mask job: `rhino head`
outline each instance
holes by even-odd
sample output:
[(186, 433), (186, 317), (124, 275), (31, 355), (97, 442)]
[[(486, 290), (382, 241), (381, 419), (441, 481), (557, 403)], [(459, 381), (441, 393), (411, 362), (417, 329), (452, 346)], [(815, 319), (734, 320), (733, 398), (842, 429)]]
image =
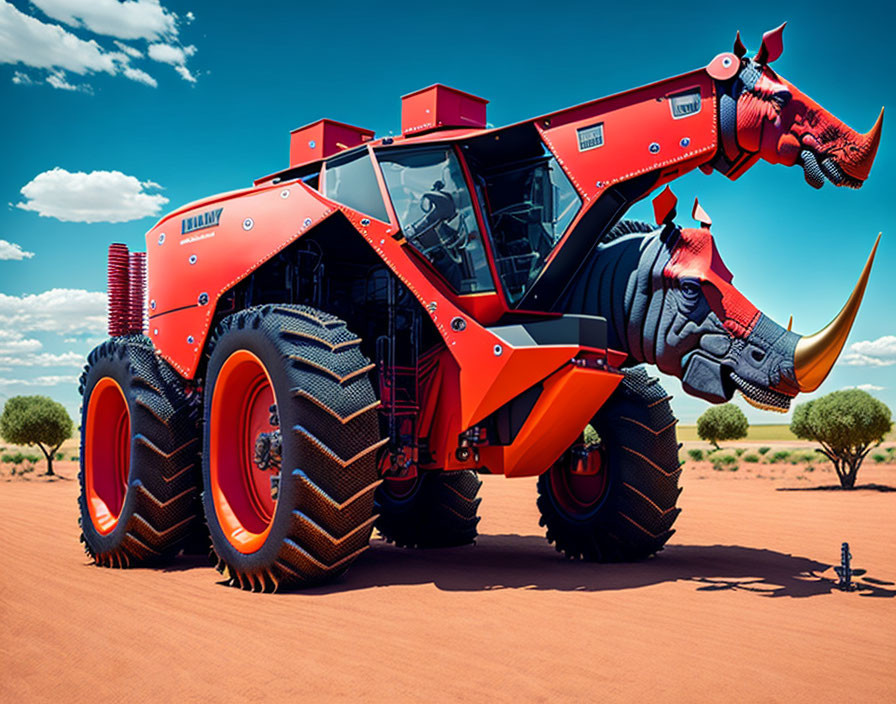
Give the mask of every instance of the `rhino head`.
[(759, 159), (788, 166), (802, 165), (807, 183), (820, 189), (826, 179), (835, 185), (859, 188), (868, 177), (881, 137), (883, 109), (873, 127), (865, 134), (858, 133), (774, 71), (769, 65), (783, 53), (783, 25), (763, 35), (762, 46), (753, 58), (748, 58), (738, 33), (733, 52), (719, 55), (706, 69), (717, 80), (719, 100), (720, 153), (713, 166), (734, 179)]
[(681, 379), (686, 392), (714, 403), (727, 401), (739, 390), (750, 403), (761, 408), (786, 411), (797, 393), (816, 389), (828, 374), (843, 347), (862, 298), (877, 243), (847, 304), (828, 326), (815, 335), (800, 336), (778, 324), (756, 308), (732, 283), (733, 277), (721, 258), (708, 228), (689, 229), (669, 223), (659, 227), (623, 220), (602, 240), (579, 271), (561, 301), (561, 308), (568, 312), (603, 316), (608, 322), (610, 347), (628, 353), (630, 363), (649, 363)]

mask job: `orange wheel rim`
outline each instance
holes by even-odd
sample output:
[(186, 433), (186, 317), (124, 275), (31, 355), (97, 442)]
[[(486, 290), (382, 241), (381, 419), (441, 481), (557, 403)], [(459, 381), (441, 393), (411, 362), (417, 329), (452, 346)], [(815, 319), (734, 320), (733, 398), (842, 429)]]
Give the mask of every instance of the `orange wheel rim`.
[(218, 373), (211, 401), (209, 439), (210, 486), (217, 518), (227, 540), (237, 550), (243, 553), (255, 552), (263, 545), (270, 531), (276, 508), (276, 500), (271, 497), (271, 478), (276, 470), (261, 470), (254, 463), (255, 442), (260, 433), (277, 430), (270, 422), (270, 408), (276, 401), (269, 375), (260, 359), (247, 350), (239, 350), (228, 356)]
[(609, 477), (605, 463), (603, 448), (599, 448), (587, 453), (584, 459), (577, 458), (573, 448), (565, 453), (548, 471), (553, 495), (564, 511), (573, 518), (587, 518), (599, 507), (607, 491)]
[(88, 511), (94, 527), (100, 534), (109, 534), (117, 525), (127, 490), (130, 460), (130, 418), (128, 406), (124, 393), (118, 383), (110, 377), (104, 377), (93, 387), (88, 404), (85, 432), (85, 485)]

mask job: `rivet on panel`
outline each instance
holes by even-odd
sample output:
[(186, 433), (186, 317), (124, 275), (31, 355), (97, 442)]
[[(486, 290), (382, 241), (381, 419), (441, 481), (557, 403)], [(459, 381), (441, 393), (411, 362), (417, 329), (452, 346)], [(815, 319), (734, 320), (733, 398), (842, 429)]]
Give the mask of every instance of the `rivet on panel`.
[(195, 341), (193, 336), (191, 335), (187, 337), (187, 343), (190, 344), (194, 344)]
[(165, 237), (166, 239), (165, 233), (160, 233), (158, 237), (158, 244), (161, 245), (165, 242)]
[(500, 344), (496, 344), (493, 348), (493, 352), (495, 356), (501, 356), (503, 352), (503, 348)]
[(246, 231), (251, 230), (254, 226), (254, 220), (250, 217), (248, 217), (243, 220), (242, 224), (242, 228)]
[(655, 154), (659, 153), (660, 149), (660, 144), (656, 142), (651, 142), (648, 148), (650, 152), (650, 153)]
[(281, 198), (285, 199), (289, 197), (290, 193), (289, 189), (285, 189), (281, 191), (280, 196)]
[(193, 265), (198, 261), (198, 256), (194, 254), (189, 256), (189, 262), (192, 266)]

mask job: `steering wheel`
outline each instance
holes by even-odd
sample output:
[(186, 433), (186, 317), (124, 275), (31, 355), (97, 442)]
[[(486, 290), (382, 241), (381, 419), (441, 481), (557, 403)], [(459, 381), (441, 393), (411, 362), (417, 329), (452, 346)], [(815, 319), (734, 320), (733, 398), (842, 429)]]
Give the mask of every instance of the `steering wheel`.
[(433, 185), (433, 190), (426, 192), (421, 196), (419, 205), (424, 214), (421, 218), (405, 228), (405, 237), (410, 241), (415, 241), (430, 231), (434, 232), (438, 240), (438, 244), (426, 248), (418, 247), (425, 255), (439, 245), (451, 260), (459, 265), (463, 261), (459, 249), (466, 245), (469, 236), (462, 218), (457, 229), (451, 227), (447, 222), (459, 216), (453, 196), (443, 191), (444, 185), (443, 181), (436, 181)]

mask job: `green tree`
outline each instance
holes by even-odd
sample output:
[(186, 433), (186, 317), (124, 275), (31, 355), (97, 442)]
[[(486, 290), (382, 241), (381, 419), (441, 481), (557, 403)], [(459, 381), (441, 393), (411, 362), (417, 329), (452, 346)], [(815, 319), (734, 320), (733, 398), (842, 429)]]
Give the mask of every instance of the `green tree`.
[(53, 456), (65, 440), (72, 435), (73, 423), (66, 410), (61, 404), (45, 396), (17, 396), (8, 400), (0, 417), (0, 435), (6, 442), (22, 445), (36, 445), (43, 453), (47, 461), (47, 475), (54, 475), (53, 466)]
[(700, 438), (711, 443), (718, 449), (720, 440), (734, 440), (746, 437), (748, 428), (747, 418), (739, 408), (733, 404), (727, 404), (710, 407), (697, 420), (697, 433)]
[(883, 403), (866, 392), (858, 389), (849, 389), (830, 393), (820, 398), (797, 405), (792, 418), (790, 429), (797, 437), (818, 442), (821, 446), (821, 451), (833, 464), (843, 489), (854, 489), (856, 476), (862, 462), (872, 448), (880, 444), (892, 426), (890, 409)]

